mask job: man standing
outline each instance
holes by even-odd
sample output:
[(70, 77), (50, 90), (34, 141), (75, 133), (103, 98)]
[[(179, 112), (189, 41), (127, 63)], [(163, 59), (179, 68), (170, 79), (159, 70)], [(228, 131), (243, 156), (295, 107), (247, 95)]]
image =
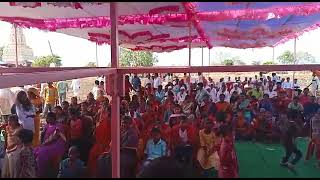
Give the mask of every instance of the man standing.
[(159, 85), (161, 85), (161, 79), (158, 74), (159, 73), (155, 73), (154, 84), (153, 85), (155, 90), (158, 89)]
[(71, 84), (71, 87), (73, 91), (73, 95), (76, 97), (80, 100), (79, 93), (80, 95), (80, 80), (78, 79), (74, 79)]
[(59, 103), (61, 107), (62, 103), (62, 102), (66, 100), (66, 96), (68, 89), (68, 83), (65, 81), (59, 81), (56, 86), (58, 93), (59, 99)]
[(48, 111), (52, 112), (54, 107), (56, 104), (58, 100), (58, 92), (56, 88), (52, 85), (52, 82), (49, 82), (47, 87), (44, 90), (44, 101), (45, 99), (44, 107), (43, 116), (46, 117), (48, 113)]
[(319, 79), (315, 73), (313, 73), (312, 81), (310, 85), (311, 85), (311, 91), (312, 95), (316, 96), (317, 98), (317, 92), (319, 84)]
[(141, 86), (141, 81), (137, 74), (134, 74), (134, 77), (132, 79), (132, 84), (133, 88), (137, 91), (139, 91), (139, 87)]

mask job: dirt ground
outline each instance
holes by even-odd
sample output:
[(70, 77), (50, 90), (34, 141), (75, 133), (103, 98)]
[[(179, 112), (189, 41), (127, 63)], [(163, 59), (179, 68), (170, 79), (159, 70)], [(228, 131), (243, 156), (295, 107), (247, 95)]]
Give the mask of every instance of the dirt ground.
[[(210, 77), (216, 82), (217, 80), (218, 82), (221, 77), (225, 77), (226, 78), (230, 76), (233, 81), (235, 77), (241, 77), (241, 81), (242, 80), (246, 77), (253, 77), (254, 79), (254, 75), (258, 75), (260, 73), (258, 72), (242, 72), (236, 73), (238, 72), (234, 73), (203, 73), (206, 78)], [(80, 101), (86, 99), (87, 94), (91, 91), (95, 80), (96, 80), (96, 77), (88, 77), (90, 78), (86, 78), (80, 79), (81, 85), (80, 84), (81, 89), (80, 94)], [(302, 88), (303, 88), (307, 86), (311, 83), (311, 79), (312, 73), (309, 71), (303, 71), (299, 72), (296, 72), (294, 77), (298, 79), (298, 82)], [(290, 77), (292, 80), (293, 74), (293, 72), (277, 72), (278, 75), (282, 78)], [(69, 90), (69, 91), (67, 95), (67, 100), (70, 101), (70, 99), (73, 95), (72, 90)], [(192, 77), (196, 78), (198, 74), (192, 74)], [(184, 76), (182, 74), (174, 74), (180, 77)], [(68, 80), (69, 86), (71, 85), (71, 81)], [(269, 74), (265, 74), (266, 76), (270, 75), (271, 77), (271, 73), (267, 73)]]

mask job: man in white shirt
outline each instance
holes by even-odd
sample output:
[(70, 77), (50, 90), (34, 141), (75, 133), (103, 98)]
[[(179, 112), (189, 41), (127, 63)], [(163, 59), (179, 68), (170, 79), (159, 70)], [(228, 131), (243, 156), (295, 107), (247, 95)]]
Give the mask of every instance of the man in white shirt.
[(202, 73), (200, 71), (198, 74), (198, 80), (197, 78), (196, 83), (203, 83), (203, 78), (204, 80)]
[(161, 79), (158, 74), (159, 73), (155, 73), (155, 76), (153, 84), (154, 89), (158, 89), (158, 86), (161, 85)]
[(220, 90), (218, 91), (217, 96), (218, 97), (220, 97), (221, 94), (224, 94), (225, 96), (225, 101), (228, 102), (229, 102), (230, 98), (230, 93), (228, 92), (225, 84), (222, 84), (222, 86)]
[(73, 81), (72, 79), (71, 87), (73, 91), (73, 95), (78, 98), (79, 101), (80, 99), (80, 95), (79, 97), (80, 93), (80, 80), (78, 79), (74, 79)]
[(290, 83), (290, 77), (287, 77), (285, 82), (282, 83), (282, 88), (285, 89), (293, 89), (293, 85), (291, 81)]
[(211, 89), (209, 93), (210, 96), (212, 101), (215, 102), (217, 100), (217, 96), (215, 95), (217, 95), (217, 91), (214, 85), (215, 84), (210, 84), (210, 89)]
[(175, 98), (179, 105), (182, 105), (183, 101), (184, 103), (185, 98), (187, 95), (186, 90), (185, 92), (185, 88), (183, 85), (180, 89), (180, 92), (177, 93), (176, 98)]
[(240, 93), (241, 95), (242, 91), (239, 87), (239, 84), (238, 83), (234, 83), (233, 87), (234, 86), (231, 90), (230, 93), (232, 95), (234, 91), (237, 91), (239, 95)]
[(312, 95), (316, 96), (317, 95), (316, 91), (317, 92), (319, 85), (319, 79), (315, 73), (313, 73), (311, 84), (310, 88)]
[(264, 94), (268, 94), (269, 95), (269, 99), (270, 97), (271, 99), (277, 96), (277, 90), (276, 92), (272, 84), (270, 84), (267, 91), (264, 92)]

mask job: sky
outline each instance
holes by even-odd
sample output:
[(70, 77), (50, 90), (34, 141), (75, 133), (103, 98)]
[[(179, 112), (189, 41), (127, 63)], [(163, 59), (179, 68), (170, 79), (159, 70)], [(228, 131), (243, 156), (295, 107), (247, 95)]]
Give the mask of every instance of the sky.
[[(35, 29), (24, 29), (27, 45), (32, 48), (35, 56), (42, 56), (51, 55), (48, 41), (50, 41), (53, 53), (61, 57), (63, 67), (79, 67), (86, 66), (90, 62), (96, 62), (96, 44), (85, 39), (75, 37), (53, 32), (46, 32)], [(218, 63), (218, 58), (221, 53), (229, 54), (233, 57), (237, 56), (247, 64), (251, 64), (254, 61), (265, 61), (272, 60), (272, 48), (268, 47), (264, 48), (246, 49), (235, 49), (229, 48), (215, 47), (210, 50), (210, 62)], [(320, 63), (320, 51), (317, 43), (320, 39), (320, 29), (305, 33), (297, 39), (297, 52), (301, 51), (308, 52), (316, 57), (316, 61)], [(187, 66), (189, 60), (188, 49), (184, 49), (182, 50), (175, 51), (168, 53), (153, 53), (158, 57), (159, 61), (156, 65), (159, 66)], [(111, 57), (109, 45), (98, 46), (97, 52), (98, 56), (98, 65), (102, 67), (107, 66), (110, 62)], [(5, 46), (9, 41), (9, 37), (11, 28), (11, 24), (0, 21), (0, 46)], [(293, 51), (295, 41), (291, 40), (275, 47), (275, 60), (282, 53), (287, 50)], [(191, 65), (196, 66), (201, 66), (202, 62), (202, 48), (197, 48), (191, 50)], [(203, 48), (203, 61), (205, 66), (209, 64), (209, 52), (208, 48)]]

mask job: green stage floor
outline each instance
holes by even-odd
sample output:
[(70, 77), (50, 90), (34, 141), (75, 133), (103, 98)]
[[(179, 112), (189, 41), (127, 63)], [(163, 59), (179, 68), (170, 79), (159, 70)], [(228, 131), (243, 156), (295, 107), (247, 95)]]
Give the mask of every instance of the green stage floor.
[(238, 158), (240, 177), (245, 178), (245, 177), (250, 178), (273, 178), (277, 177), (282, 178), (320, 178), (320, 170), (315, 167), (316, 160), (314, 156), (312, 159), (305, 164), (304, 162), (305, 154), (307, 150), (308, 141), (302, 138), (298, 138), (297, 143), (299, 148), (303, 153), (303, 157), (296, 166), (296, 174), (288, 169), (279, 165), (281, 159), (284, 154), (284, 150), (281, 145), (277, 144), (266, 144), (247, 142), (237, 142), (236, 147)]

